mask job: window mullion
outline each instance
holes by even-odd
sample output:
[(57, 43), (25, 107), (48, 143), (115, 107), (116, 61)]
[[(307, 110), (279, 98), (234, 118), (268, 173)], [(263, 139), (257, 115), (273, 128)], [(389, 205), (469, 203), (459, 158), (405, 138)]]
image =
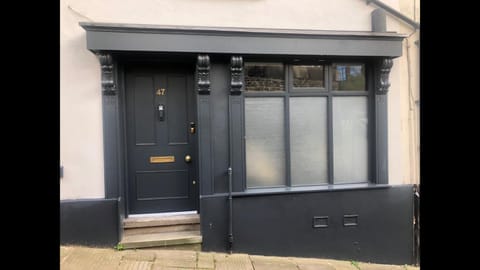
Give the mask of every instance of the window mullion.
[(291, 87), (290, 72), (290, 65), (285, 65), (285, 92), (284, 105), (285, 111), (284, 109), (285, 129), (285, 151), (286, 173), (286, 186), (291, 187), (291, 175), (290, 142), (290, 104), (289, 99)]
[(332, 100), (332, 89), (331, 85), (333, 73), (331, 69), (331, 65), (326, 65), (327, 74), (326, 87), (328, 92), (327, 101), (327, 145), (328, 149), (327, 153), (328, 159), (328, 184), (334, 184), (334, 171), (333, 173), (334, 166), (333, 161), (334, 163), (333, 156), (333, 124), (332, 105), (333, 101)]

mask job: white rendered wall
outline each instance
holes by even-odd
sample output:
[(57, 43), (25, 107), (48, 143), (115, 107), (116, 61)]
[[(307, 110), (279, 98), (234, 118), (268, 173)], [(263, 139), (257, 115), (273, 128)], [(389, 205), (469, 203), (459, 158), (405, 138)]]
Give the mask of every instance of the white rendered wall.
[[(390, 76), (391, 87), (388, 96), (388, 108), (389, 164), (389, 183), (394, 184), (416, 184), (420, 183), (419, 172), (420, 174), (420, 153), (419, 149), (420, 145), (419, 134), (419, 75), (419, 47), (415, 43), (420, 37), (420, 30), (416, 30), (409, 25), (397, 19), (390, 15), (387, 15), (387, 31), (392, 31), (408, 35), (403, 42), (403, 48), (402, 57), (396, 58)], [(419, 0), (413, 0), (387, 1), (383, 0), (386, 4), (396, 9), (403, 14), (418, 22), (419, 18)]]
[(324, 30), (349, 30), (370, 31), (370, 11), (375, 8), (366, 4), (365, 0), (298, 0), (294, 1), (288, 0), (141, 0), (60, 0), (70, 8), (60, 12), (75, 12), (85, 17), (80, 20), (90, 20), (96, 22), (106, 22), (140, 24), (181, 25), (210, 26), (253, 27), (278, 28), (317, 29)]
[(64, 176), (60, 182), (60, 199), (104, 198), (103, 161), (102, 115), (99, 64), (94, 55), (89, 51), (85, 49), (86, 45), (84, 30), (78, 27), (78, 21), (84, 19), (68, 11), (65, 1), (61, 1), (60, 58), (60, 161), (64, 168)]

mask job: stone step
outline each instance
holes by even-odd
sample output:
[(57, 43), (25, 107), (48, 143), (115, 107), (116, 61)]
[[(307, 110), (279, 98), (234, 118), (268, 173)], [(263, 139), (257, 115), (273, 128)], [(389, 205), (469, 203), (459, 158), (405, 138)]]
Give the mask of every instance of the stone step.
[(178, 225), (195, 224), (200, 224), (200, 218), (199, 214), (185, 214), (183, 215), (164, 216), (152, 217), (131, 217), (124, 219), (123, 224), (124, 229), (133, 228), (147, 227), (168, 226)]
[(150, 247), (161, 247), (170, 246), (202, 243), (202, 237), (199, 231), (183, 231), (181, 232), (168, 232), (148, 234), (131, 235), (127, 236), (124, 235), (122, 240), (119, 244), (123, 246), (124, 249), (128, 249)]
[(158, 226), (152, 227), (143, 227), (125, 228), (124, 231), (124, 236), (134, 235), (145, 234), (161, 233), (166, 232), (190, 231), (200, 231), (200, 224), (183, 224), (179, 225)]

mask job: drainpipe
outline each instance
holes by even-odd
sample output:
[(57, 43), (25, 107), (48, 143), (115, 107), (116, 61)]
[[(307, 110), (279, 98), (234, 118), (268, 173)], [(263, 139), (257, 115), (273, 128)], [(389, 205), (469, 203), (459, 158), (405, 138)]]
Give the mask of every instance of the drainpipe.
[(233, 217), (232, 198), (232, 170), (231, 165), (228, 169), (229, 190), (229, 194), (228, 198), (229, 202), (229, 223), (228, 242), (228, 249), (230, 254), (232, 254), (233, 244)]
[(414, 195), (414, 261), (415, 265), (419, 265), (420, 263), (420, 185), (415, 184), (413, 187)]
[(392, 15), (402, 20), (411, 26), (415, 29), (419, 29), (420, 28), (420, 24), (416, 22), (389, 6), (380, 1), (376, 0), (366, 0), (367, 4), (367, 5), (371, 3), (372, 3), (380, 8), (381, 8)]

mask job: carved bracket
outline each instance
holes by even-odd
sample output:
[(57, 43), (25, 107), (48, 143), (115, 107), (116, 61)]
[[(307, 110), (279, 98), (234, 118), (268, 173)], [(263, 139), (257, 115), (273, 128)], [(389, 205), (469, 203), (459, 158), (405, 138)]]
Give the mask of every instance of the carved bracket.
[(113, 69), (113, 62), (111, 54), (103, 52), (100, 52), (96, 54), (100, 62), (101, 66), (101, 78), (102, 92), (106, 95), (115, 95), (117, 91), (116, 90), (116, 86), (114, 82)]
[(232, 56), (231, 59), (231, 87), (230, 94), (233, 95), (240, 95), (242, 92), (243, 82), (242, 78), (243, 66), (243, 58), (240, 56)]
[(388, 91), (391, 84), (390, 85), (389, 78), (389, 74), (393, 65), (393, 60), (390, 58), (384, 58), (381, 60), (380, 71), (380, 78), (378, 90), (378, 94), (386, 94)]
[(205, 55), (198, 55), (197, 60), (197, 86), (198, 94), (205, 95), (209, 95), (210, 93), (210, 60), (208, 55), (204, 54)]

